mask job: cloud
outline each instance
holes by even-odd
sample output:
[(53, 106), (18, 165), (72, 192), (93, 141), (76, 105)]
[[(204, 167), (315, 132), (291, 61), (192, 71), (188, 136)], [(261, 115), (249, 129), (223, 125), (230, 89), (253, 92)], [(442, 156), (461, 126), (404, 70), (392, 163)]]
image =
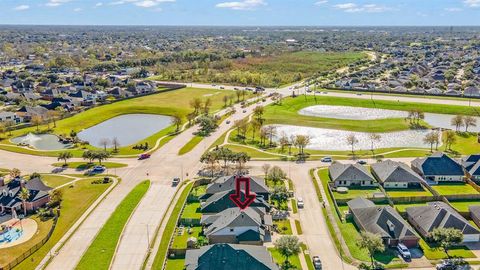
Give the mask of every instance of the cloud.
[(317, 1), (315, 4), (315, 5), (320, 6), (325, 4), (328, 3), (328, 0), (320, 0), (322, 1)]
[(464, 0), (463, 2), (466, 6), (471, 7), (475, 7), (473, 8), (480, 7), (480, 0)]
[(219, 3), (215, 6), (218, 8), (226, 8), (236, 10), (252, 10), (258, 7), (267, 5), (267, 3), (263, 0), (243, 0), (245, 1), (225, 2)]
[(445, 8), (444, 10), (448, 12), (460, 12), (464, 10), (460, 8), (450, 7), (452, 8)]
[(76, 8), (72, 10), (75, 12), (80, 12), (84, 10), (81, 8)]
[[(111, 2), (107, 5), (120, 5), (127, 4), (129, 3), (139, 7), (148, 8), (156, 7), (157, 6), (162, 3), (169, 2), (176, 2), (176, 0), (121, 0), (117, 1)], [(156, 10), (159, 10), (159, 8), (156, 8)]]
[(71, 0), (50, 0), (44, 5), (51, 7), (56, 7), (62, 5), (66, 3), (71, 2)]
[(353, 13), (361, 12), (372, 13), (377, 13), (384, 12), (390, 10), (390, 8), (381, 5), (373, 4), (358, 5), (354, 3), (345, 3), (343, 4), (337, 4), (333, 6), (334, 8), (342, 10), (346, 12)]
[(13, 9), (19, 11), (30, 9), (29, 8), (31, 7), (28, 5), (20, 5), (18, 6), (17, 6)]
[(95, 7), (99, 7), (103, 6), (103, 3), (101, 2), (99, 2), (95, 4)]

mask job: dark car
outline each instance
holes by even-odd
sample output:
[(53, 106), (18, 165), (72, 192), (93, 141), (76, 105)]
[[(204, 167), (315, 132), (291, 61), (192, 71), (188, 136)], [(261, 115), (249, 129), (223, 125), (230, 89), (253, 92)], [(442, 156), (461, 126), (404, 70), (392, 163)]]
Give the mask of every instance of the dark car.
[(321, 270), (322, 268), (322, 263), (319, 257), (317, 256), (313, 256), (312, 259), (313, 264), (315, 269), (317, 270)]
[(366, 165), (367, 163), (367, 162), (363, 160), (360, 160), (356, 162), (361, 165)]
[(172, 182), (172, 186), (177, 186), (180, 182), (180, 178), (174, 178)]
[(151, 155), (149, 154), (141, 154), (138, 159), (141, 160), (147, 159), (151, 157)]

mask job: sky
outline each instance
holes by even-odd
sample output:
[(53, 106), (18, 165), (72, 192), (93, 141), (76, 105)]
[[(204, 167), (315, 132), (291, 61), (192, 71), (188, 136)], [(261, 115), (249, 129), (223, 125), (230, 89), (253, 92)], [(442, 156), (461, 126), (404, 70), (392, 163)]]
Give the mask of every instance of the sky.
[(0, 0), (0, 24), (32, 24), (55, 25), (197, 25), (282, 26), (408, 26), (414, 25), (423, 26), (433, 26), (480, 25), (480, 0)]

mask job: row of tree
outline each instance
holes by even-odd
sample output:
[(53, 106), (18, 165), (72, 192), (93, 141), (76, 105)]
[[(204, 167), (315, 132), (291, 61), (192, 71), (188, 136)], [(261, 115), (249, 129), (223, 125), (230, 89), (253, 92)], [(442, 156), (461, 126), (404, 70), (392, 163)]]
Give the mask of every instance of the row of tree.
[(238, 172), (243, 172), (244, 166), (251, 158), (247, 153), (243, 152), (234, 152), (230, 149), (225, 147), (218, 147), (210, 151), (206, 152), (201, 156), (200, 161), (208, 166), (208, 167), (211, 172), (212, 177), (214, 176), (217, 164), (223, 163), (222, 167), (225, 174), (229, 174), (229, 165), (233, 164), (237, 165)]

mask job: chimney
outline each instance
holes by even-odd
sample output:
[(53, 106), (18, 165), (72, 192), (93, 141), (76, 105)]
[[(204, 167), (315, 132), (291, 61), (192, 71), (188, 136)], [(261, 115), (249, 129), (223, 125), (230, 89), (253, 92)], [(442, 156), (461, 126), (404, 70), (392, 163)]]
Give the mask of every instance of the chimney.
[(5, 181), (3, 177), (0, 177), (0, 187), (4, 186), (5, 185)]

